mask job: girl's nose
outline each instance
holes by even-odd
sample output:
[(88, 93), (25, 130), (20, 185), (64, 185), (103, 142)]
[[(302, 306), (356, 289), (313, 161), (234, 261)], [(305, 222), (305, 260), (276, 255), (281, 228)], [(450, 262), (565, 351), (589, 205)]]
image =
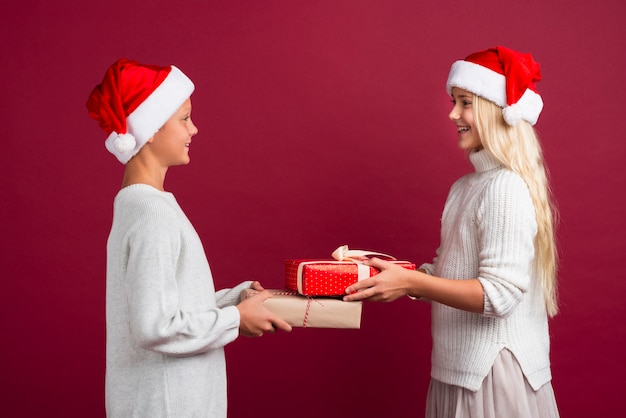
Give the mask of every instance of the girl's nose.
[(456, 106), (454, 106), (449, 114), (449, 119), (453, 121), (455, 121), (459, 119), (460, 117), (460, 113), (457, 111)]

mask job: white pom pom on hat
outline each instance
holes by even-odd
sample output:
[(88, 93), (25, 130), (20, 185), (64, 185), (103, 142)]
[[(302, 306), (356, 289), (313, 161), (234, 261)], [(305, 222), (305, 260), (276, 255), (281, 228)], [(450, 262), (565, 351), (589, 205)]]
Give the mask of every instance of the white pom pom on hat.
[(543, 101), (534, 84), (541, 79), (540, 66), (529, 53), (521, 53), (505, 47), (499, 46), (471, 54), (463, 60), (456, 61), (452, 64), (446, 85), (446, 89), (449, 95), (453, 87), (459, 87), (491, 101), (503, 108), (503, 115), (505, 122), (511, 126), (516, 126), (522, 118), (534, 126), (543, 108)]
[(134, 150), (137, 144), (135, 137), (131, 134), (126, 133), (126, 134), (117, 135), (113, 141), (113, 144), (116, 151), (121, 154), (127, 154)]
[(133, 157), (191, 95), (195, 89), (192, 81), (175, 66), (160, 67), (122, 58), (109, 67), (101, 84), (95, 87), (87, 101), (88, 112), (108, 135), (105, 144), (107, 150), (116, 156), (119, 161), (125, 164)]

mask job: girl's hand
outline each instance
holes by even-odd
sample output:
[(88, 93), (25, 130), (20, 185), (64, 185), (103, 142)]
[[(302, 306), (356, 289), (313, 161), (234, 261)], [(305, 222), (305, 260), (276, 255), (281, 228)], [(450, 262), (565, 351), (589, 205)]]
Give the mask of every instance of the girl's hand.
[(408, 294), (410, 281), (410, 271), (398, 265), (376, 258), (365, 260), (364, 265), (372, 266), (382, 271), (374, 276), (357, 282), (346, 289), (346, 296), (342, 299), (346, 301), (368, 300), (375, 301), (390, 302)]

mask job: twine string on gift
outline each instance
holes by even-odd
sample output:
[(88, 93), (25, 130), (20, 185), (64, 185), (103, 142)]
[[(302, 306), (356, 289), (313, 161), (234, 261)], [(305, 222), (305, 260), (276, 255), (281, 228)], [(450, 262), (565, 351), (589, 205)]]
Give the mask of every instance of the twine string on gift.
[(303, 328), (307, 328), (308, 318), (311, 306), (311, 302), (314, 301), (323, 307), (324, 306), (322, 302), (315, 298), (311, 296), (307, 296), (307, 304), (305, 312), (305, 314), (303, 322)]
[[(306, 328), (308, 323), (308, 319), (311, 307), (311, 304), (313, 301), (317, 303), (321, 306), (323, 307), (324, 306), (322, 302), (314, 297), (310, 296), (305, 296), (307, 299), (307, 304), (305, 310), (305, 315), (304, 315), (302, 327)], [(272, 294), (277, 295), (289, 295), (304, 296), (297, 293), (298, 292), (288, 291), (284, 291), (280, 292), (272, 292)]]
[[(311, 307), (311, 303), (314, 302), (318, 303), (322, 308), (325, 305), (319, 300), (312, 296), (305, 296), (293, 291), (286, 290), (284, 291), (269, 291), (273, 295), (294, 296), (307, 297), (307, 303), (303, 320), (302, 327), (306, 328), (308, 323), (308, 319)], [(255, 290), (251, 290), (251, 294), (258, 294), (259, 292)]]

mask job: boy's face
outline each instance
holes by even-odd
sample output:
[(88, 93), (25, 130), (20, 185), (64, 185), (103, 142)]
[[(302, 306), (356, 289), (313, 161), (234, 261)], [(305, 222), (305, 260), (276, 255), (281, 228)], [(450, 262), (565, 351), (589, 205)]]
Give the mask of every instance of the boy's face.
[(466, 150), (477, 150), (482, 148), (482, 142), (475, 128), (472, 102), (473, 100), (473, 94), (468, 91), (457, 87), (453, 87), (451, 93), (452, 97), (453, 107), (449, 115), (450, 120), (455, 124), (457, 129), (458, 143), (459, 148)]
[(198, 130), (191, 120), (191, 100), (187, 99), (168, 121), (156, 132), (147, 145), (151, 148), (151, 151), (164, 167), (188, 164), (190, 162), (189, 151), (192, 136), (197, 134)]

